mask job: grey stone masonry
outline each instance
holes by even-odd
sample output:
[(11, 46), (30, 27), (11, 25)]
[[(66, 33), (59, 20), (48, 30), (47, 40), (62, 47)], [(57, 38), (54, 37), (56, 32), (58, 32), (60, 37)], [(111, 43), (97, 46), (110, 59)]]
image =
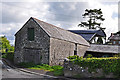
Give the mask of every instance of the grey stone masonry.
[(114, 76), (113, 73), (105, 74), (103, 70), (101, 68), (95, 69), (97, 70), (90, 73), (88, 70), (88, 67), (85, 68), (76, 64), (73, 63), (75, 62), (69, 61), (70, 60), (66, 58), (64, 61), (64, 76), (66, 77), (79, 78), (115, 78), (115, 74)]
[[(31, 19), (30, 18), (29, 22), (25, 23), (27, 24), (25, 25), (24, 26), (16, 35), (15, 46), (15, 56), (14, 60), (15, 58), (14, 62), (16, 63), (25, 62), (35, 62), (36, 64), (39, 63), (44, 63), (48, 64), (49, 56), (48, 57), (49, 53), (49, 47), (50, 43), (49, 45), (50, 40), (49, 36), (44, 32), (45, 31), (41, 29), (43, 28), (40, 28), (38, 24), (37, 24)], [(27, 29), (29, 28), (34, 28), (35, 30), (35, 40), (33, 41), (29, 41), (27, 38)]]
[[(85, 52), (89, 46), (89, 43), (83, 38), (79, 35), (75, 34), (63, 29), (57, 27), (53, 25), (39, 20), (31, 17), (23, 26), (15, 35), (15, 49), (14, 62), (17, 64), (23, 62), (32, 62), (36, 64), (41, 64), (58, 65), (62, 65), (64, 61), (65, 58), (69, 56), (73, 56), (74, 55), (74, 51), (77, 50), (77, 55), (82, 56), (83, 56)], [(34, 38), (33, 40), (29, 40), (28, 35), (28, 29), (31, 29), (29, 28), (34, 29)]]
[(59, 65), (63, 64), (64, 60), (66, 57), (74, 55), (74, 51), (75, 45), (76, 44), (65, 41), (57, 39), (51, 38), (50, 41), (50, 64), (53, 65)]

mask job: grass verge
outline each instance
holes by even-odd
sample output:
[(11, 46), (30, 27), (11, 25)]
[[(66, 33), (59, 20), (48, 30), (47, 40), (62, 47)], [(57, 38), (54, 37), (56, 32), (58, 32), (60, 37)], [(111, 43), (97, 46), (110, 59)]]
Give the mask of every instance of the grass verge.
[(53, 75), (56, 76), (62, 76), (63, 74), (63, 67), (58, 65), (50, 66), (47, 64), (40, 64), (36, 65), (32, 63), (20, 63), (19, 66), (30, 69), (43, 70), (53, 72)]

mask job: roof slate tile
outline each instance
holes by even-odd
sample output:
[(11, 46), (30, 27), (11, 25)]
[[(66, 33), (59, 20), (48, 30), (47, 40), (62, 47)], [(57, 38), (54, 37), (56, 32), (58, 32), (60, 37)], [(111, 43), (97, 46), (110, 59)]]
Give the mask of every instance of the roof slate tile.
[(32, 17), (40, 26), (42, 29), (43, 27), (43, 31), (44, 29), (46, 33), (48, 33), (49, 36), (55, 38), (68, 41), (75, 43), (77, 43), (83, 45), (89, 46), (89, 43), (81, 36), (77, 34), (75, 34), (71, 32), (64, 29), (60, 28), (48, 23), (42, 21)]

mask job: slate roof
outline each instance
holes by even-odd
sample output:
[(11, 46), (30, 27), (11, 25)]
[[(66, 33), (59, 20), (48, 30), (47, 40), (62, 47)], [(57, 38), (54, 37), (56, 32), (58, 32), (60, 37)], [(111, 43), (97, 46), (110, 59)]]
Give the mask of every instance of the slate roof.
[(116, 32), (118, 33), (111, 33), (111, 36), (107, 39), (112, 40), (120, 40), (120, 31)]
[(118, 35), (114, 35), (108, 38), (111, 40), (120, 40), (120, 36)]
[(120, 53), (120, 46), (116, 45), (103, 45), (91, 44), (87, 51), (95, 52), (106, 53), (117, 53), (115, 54)]
[(80, 34), (85, 40), (89, 41), (97, 34)]
[(106, 35), (104, 31), (100, 30), (67, 30), (77, 34), (81, 35), (82, 37), (88, 41), (89, 41), (95, 36), (107, 37), (106, 36)]
[(84, 38), (77, 34), (75, 34), (69, 31), (63, 29), (55, 26), (53, 25), (42, 21), (32, 17), (33, 20), (38, 23), (43, 30), (51, 37), (63, 40), (68, 41), (75, 43), (77, 43), (83, 45), (89, 46), (89, 44)]

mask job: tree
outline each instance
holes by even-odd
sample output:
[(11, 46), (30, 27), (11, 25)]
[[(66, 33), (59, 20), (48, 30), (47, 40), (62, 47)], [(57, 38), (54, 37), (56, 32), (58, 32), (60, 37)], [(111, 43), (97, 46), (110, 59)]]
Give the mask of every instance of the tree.
[(118, 34), (120, 34), (120, 31), (119, 31), (115, 33), (115, 35)]
[(5, 52), (6, 49), (8, 49), (8, 51), (14, 51), (14, 47), (10, 45), (9, 39), (8, 41), (7, 39), (4, 35), (3, 37), (0, 37), (0, 46), (2, 54), (4, 52)]
[(91, 10), (86, 9), (84, 14), (83, 15), (82, 14), (83, 18), (88, 18), (88, 21), (86, 22), (81, 22), (78, 26), (84, 27), (88, 27), (90, 29), (98, 29), (96, 28), (102, 29), (102, 27), (100, 27), (101, 23), (97, 21), (104, 21), (105, 19), (103, 17), (101, 9), (89, 9)]

